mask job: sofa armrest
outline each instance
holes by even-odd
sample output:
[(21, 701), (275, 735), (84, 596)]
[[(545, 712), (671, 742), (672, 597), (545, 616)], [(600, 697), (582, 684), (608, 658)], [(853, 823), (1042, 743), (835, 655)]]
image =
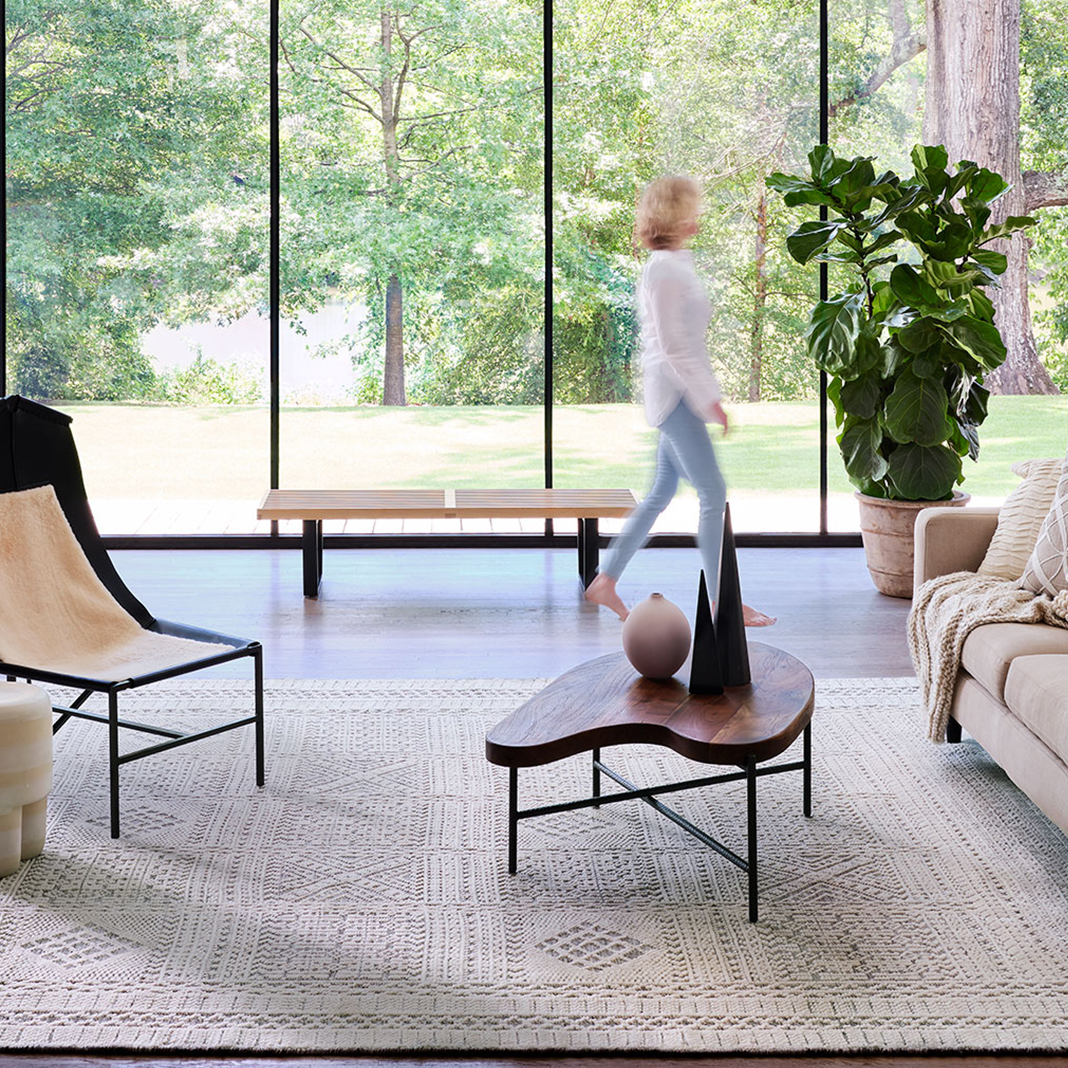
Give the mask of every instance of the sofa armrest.
[(914, 590), (932, 577), (964, 570), (975, 571), (982, 562), (997, 525), (998, 507), (969, 507), (959, 508), (933, 507), (921, 510), (917, 516), (915, 527)]

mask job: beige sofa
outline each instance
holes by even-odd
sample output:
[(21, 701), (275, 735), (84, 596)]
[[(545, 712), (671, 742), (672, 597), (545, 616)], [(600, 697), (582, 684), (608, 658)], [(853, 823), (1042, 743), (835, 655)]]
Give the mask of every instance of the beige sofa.
[[(1042, 624), (999, 623), (977, 627), (968, 637), (962, 650), (962, 666), (954, 695), (948, 740), (959, 741), (962, 726), (1052, 821), (1068, 834), (1068, 630)], [(997, 525), (997, 508), (970, 507), (962, 509), (931, 508), (919, 512), (915, 529), (915, 588), (934, 576), (962, 570), (977, 570)]]

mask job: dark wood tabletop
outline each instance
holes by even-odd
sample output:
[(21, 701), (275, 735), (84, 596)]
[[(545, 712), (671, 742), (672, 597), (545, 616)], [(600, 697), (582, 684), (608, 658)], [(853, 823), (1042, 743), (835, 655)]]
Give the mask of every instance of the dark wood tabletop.
[(681, 678), (688, 678), (688, 662), (673, 680), (655, 681), (640, 676), (621, 652), (586, 662), (560, 676), (494, 727), (486, 737), (486, 756), (491, 763), (508, 767), (531, 767), (614, 744), (646, 743), (666, 746), (697, 762), (727, 765), (743, 764), (751, 753), (758, 761), (772, 758), (787, 749), (810, 721), (814, 703), (814, 677), (801, 661), (777, 648), (752, 641), (748, 645), (752, 683), (727, 689), (722, 695), (691, 695)]

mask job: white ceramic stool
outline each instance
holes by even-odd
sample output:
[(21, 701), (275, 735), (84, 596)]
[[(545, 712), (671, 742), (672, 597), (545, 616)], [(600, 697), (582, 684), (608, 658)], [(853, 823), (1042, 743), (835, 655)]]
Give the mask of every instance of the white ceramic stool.
[(22, 683), (0, 682), (0, 878), (18, 870), (21, 861), (39, 855), (44, 849), (47, 798), (52, 782), (52, 705), (47, 693), (38, 687)]

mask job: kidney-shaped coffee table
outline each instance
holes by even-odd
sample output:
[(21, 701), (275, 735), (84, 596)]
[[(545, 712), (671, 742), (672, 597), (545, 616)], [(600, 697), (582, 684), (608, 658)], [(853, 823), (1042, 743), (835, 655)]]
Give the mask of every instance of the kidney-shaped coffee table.
[[(639, 676), (621, 652), (585, 662), (563, 674), (501, 721), (487, 734), (486, 753), (489, 762), (510, 768), (508, 871), (516, 872), (518, 821), (538, 816), (635, 799), (645, 802), (748, 874), (749, 920), (757, 920), (756, 780), (764, 776), (801, 770), (804, 815), (811, 816), (811, 718), (814, 705), (814, 683), (810, 670), (793, 656), (766, 644), (748, 643), (751, 682), (718, 695), (693, 695), (679, 679), (656, 681)], [(747, 781), (747, 857), (743, 858), (658, 800), (657, 795), (738, 780)], [(629, 742), (662, 745), (703, 764), (736, 766), (745, 770), (651, 787), (638, 787), (602, 763), (600, 748)], [(541, 765), (592, 750), (593, 795), (587, 798), (520, 810), (518, 806), (518, 768)], [(790, 747), (803, 734), (802, 760), (759, 767)], [(620, 792), (601, 794), (602, 773), (624, 788)]]

